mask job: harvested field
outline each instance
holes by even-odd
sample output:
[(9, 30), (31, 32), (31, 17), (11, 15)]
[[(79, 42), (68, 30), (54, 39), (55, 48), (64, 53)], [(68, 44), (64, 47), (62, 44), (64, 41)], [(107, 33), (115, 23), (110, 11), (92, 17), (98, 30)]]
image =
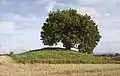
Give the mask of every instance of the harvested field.
[(0, 76), (120, 76), (120, 64), (21, 64), (13, 62), (13, 60), (11, 58), (3, 56), (1, 56), (0, 59)]

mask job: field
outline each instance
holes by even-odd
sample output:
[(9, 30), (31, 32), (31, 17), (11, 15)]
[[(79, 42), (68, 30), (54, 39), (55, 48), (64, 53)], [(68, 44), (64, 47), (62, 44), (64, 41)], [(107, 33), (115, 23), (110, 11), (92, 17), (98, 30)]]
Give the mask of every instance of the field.
[(12, 61), (13, 60), (7, 57), (0, 57), (1, 62), (0, 67), (0, 76), (120, 76), (120, 64), (37, 64), (39, 63), (35, 64), (26, 64), (16, 63)]
[[(113, 61), (111, 65), (109, 60), (109, 62), (105, 60), (105, 59), (101, 57), (97, 57), (89, 54), (85, 54), (77, 52), (64, 50), (39, 50), (37, 51), (30, 51), (19, 54), (14, 54), (10, 56), (0, 56), (0, 76), (120, 76), (120, 64), (114, 64)], [(110, 63), (108, 64), (102, 64), (104, 63)]]

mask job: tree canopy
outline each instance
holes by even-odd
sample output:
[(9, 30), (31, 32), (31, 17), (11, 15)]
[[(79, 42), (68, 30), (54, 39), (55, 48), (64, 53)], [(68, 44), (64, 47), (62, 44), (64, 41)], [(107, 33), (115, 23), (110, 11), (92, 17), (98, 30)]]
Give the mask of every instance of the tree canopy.
[(68, 9), (60, 10), (50, 12), (48, 15), (48, 17), (43, 25), (41, 33), (41, 40), (43, 40), (44, 45), (48, 45), (52, 46), (53, 44), (57, 44), (58, 42), (62, 42), (64, 47), (66, 47), (66, 49), (71, 49), (76, 44), (80, 44), (84, 45), (84, 46), (86, 49), (88, 53), (92, 53), (92, 52), (97, 45), (100, 40), (101, 36), (99, 33), (98, 26), (91, 18), (91, 17), (87, 15), (88, 14), (83, 15), (79, 13), (78, 13), (76, 9), (71, 9), (72, 8)]

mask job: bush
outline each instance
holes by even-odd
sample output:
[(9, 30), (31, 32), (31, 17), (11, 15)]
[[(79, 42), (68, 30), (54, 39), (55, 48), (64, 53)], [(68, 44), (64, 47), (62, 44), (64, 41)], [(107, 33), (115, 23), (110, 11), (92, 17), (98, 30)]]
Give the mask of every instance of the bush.
[(9, 56), (11, 56), (15, 53), (13, 51), (10, 51)]

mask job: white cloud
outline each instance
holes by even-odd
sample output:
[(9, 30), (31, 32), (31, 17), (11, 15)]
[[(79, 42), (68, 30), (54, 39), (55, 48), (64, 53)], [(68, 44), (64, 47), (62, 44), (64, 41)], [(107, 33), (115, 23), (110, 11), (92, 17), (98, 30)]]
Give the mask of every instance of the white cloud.
[(80, 4), (89, 5), (93, 5), (101, 1), (102, 0), (75, 0)]
[[(107, 50), (109, 51), (113, 49), (118, 48), (115, 50), (119, 50), (120, 49), (119, 47), (120, 45), (116, 42), (119, 42), (120, 36), (119, 37), (120, 29), (120, 14), (119, 16), (120, 11), (118, 10), (120, 6), (119, 5), (120, 0), (70, 0), (72, 1), (66, 0), (32, 0), (30, 1), (26, 0), (18, 1), (16, 6), (16, 1), (12, 0), (10, 2), (10, 3), (14, 3), (9, 6), (4, 2), (7, 1), (9, 0), (0, 0), (0, 2), (3, 1), (2, 3), (0, 3), (2, 7), (1, 8), (3, 9), (0, 15), (0, 19), (4, 21), (0, 21), (0, 33), (8, 34), (12, 34), (12, 37), (5, 36), (3, 35), (4, 34), (0, 35), (2, 44), (4, 44), (2, 47), (4, 46), (4, 48), (16, 48), (20, 49), (25, 47), (30, 48), (34, 47), (35, 48), (41, 46), (42, 42), (40, 41), (39, 43), (40, 28), (46, 17), (48, 12), (52, 10), (67, 8), (73, 8), (77, 9), (80, 13), (85, 14), (87, 13), (89, 15), (94, 19), (99, 26), (101, 35), (103, 36), (96, 50), (103, 50), (101, 51)], [(12, 43), (14, 43), (14, 45), (9, 45)], [(108, 47), (111, 47), (111, 49), (108, 49)], [(10, 40), (12, 41), (9, 41)]]
[(16, 14), (10, 13), (6, 13), (8, 14), (3, 15), (1, 19), (3, 20), (10, 21), (16, 21), (21, 20), (21, 16)]
[(51, 0), (48, 2), (48, 6), (46, 6), (46, 8), (48, 12), (52, 11), (52, 10), (56, 3), (56, 1)]
[(37, 17), (36, 16), (31, 14), (26, 17), (20, 15), (18, 14), (8, 13), (4, 15), (3, 16), (1, 19), (2, 20), (10, 21), (14, 22), (21, 21), (36, 21), (37, 19)]
[[(8, 24), (6, 24), (6, 27), (10, 27), (12, 25), (13, 27), (12, 28), (14, 28), (16, 31), (21, 31), (26, 29), (34, 29), (34, 28), (38, 28), (41, 23), (40, 22), (44, 20), (42, 17), (41, 18), (36, 16), (36, 15), (33, 14), (29, 14), (28, 16), (22, 16), (18, 14), (8, 13), (2, 16), (1, 20), (3, 20), (4, 21), (4, 24), (5, 22), (10, 22)], [(2, 23), (3, 26), (3, 23)], [(8, 26), (8, 25), (10, 25)], [(5, 25), (5, 24), (4, 25)], [(13, 25), (12, 24), (13, 24)], [(1, 27), (2, 27), (2, 26)], [(5, 26), (4, 27), (5, 27)]]
[[(5, 38), (0, 40), (2, 40), (1, 43), (3, 45), (0, 49), (0, 51), (4, 49), (5, 51), (6, 49), (6, 52), (10, 50), (8, 49), (16, 49), (16, 52), (19, 52), (20, 50), (27, 49), (25, 50), (34, 49), (42, 46), (42, 41), (41, 43), (39, 37), (40, 31), (40, 23), (43, 19), (42, 18), (40, 22), (40, 20), (38, 16), (37, 18), (36, 15), (32, 14), (27, 15), (29, 16), (22, 16), (18, 14), (8, 13), (4, 15), (3, 15), (1, 19), (3, 20), (1, 21), (0, 22), (0, 33), (1, 38)], [(1, 35), (2, 34), (8, 34), (6, 35)], [(6, 36), (9, 35), (11, 36)]]
[(77, 6), (77, 8), (79, 12), (79, 13), (83, 14), (87, 14), (91, 16), (98, 17), (100, 17), (101, 16), (99, 12), (97, 12), (94, 8), (86, 7), (82, 7), (78, 8)]
[[(52, 9), (53, 9), (56, 3), (56, 1), (55, 0), (42, 0), (42, 1), (41, 0), (38, 0), (36, 1), (37, 4), (46, 4), (45, 6), (45, 8), (47, 12), (49, 12), (52, 11)], [(46, 3), (47, 3), (47, 4)]]
[[(62, 9), (65, 8), (72, 8), (77, 9), (78, 13), (82, 14), (84, 14), (82, 15), (87, 14), (91, 16), (96, 18), (97, 16), (97, 18), (101, 17), (101, 13), (99, 11), (92, 7), (84, 6), (79, 5), (75, 4), (77, 5), (71, 4), (67, 4), (67, 5), (60, 3), (56, 3), (56, 5), (54, 6), (60, 7), (62, 7)], [(81, 0), (80, 1), (81, 3)], [(54, 8), (55, 8), (55, 7), (54, 7)]]
[(105, 13), (105, 16), (110, 16), (110, 13)]
[(11, 34), (15, 32), (14, 25), (16, 25), (12, 22), (4, 21), (0, 21), (0, 33), (5, 34)]
[(120, 30), (112, 30), (108, 32), (105, 32), (104, 37), (104, 41), (106, 41), (119, 42), (120, 40), (120, 35), (119, 37), (120, 31)]

